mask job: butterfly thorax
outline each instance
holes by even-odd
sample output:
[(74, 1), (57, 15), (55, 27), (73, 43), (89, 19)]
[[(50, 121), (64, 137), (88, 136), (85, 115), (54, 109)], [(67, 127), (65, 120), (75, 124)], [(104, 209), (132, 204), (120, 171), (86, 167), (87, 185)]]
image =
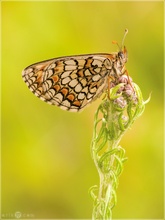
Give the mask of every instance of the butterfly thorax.
[(118, 78), (124, 74), (125, 74), (125, 64), (127, 61), (128, 60), (127, 53), (126, 49), (125, 48), (122, 52), (122, 50), (117, 53), (118, 52), (110, 54), (107, 57), (111, 63), (110, 67), (106, 67), (106, 68), (111, 70), (110, 71), (108, 74), (111, 78), (115, 80), (117, 78)]

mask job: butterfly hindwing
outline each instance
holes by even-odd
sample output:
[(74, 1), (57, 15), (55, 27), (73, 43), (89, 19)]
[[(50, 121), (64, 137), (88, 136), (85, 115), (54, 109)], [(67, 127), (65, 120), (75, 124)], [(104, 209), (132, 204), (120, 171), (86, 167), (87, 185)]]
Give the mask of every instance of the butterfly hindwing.
[(58, 106), (65, 110), (74, 111), (78, 111), (83, 109), (87, 105), (101, 95), (103, 91), (107, 88), (107, 77), (105, 77), (109, 74), (111, 67), (111, 63), (106, 54), (93, 54), (91, 55), (83, 55), (67, 57), (63, 57), (49, 60), (37, 63), (30, 66), (24, 69), (22, 76), (25, 82), (31, 91), (38, 97), (42, 100), (50, 104)]

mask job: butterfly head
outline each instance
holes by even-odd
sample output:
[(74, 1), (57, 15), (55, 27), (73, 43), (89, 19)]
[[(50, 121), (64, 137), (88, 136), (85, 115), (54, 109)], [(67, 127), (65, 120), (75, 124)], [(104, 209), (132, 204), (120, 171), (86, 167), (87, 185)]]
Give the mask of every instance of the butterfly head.
[(125, 46), (124, 46), (123, 50), (120, 50), (117, 55), (118, 60), (119, 58), (120, 63), (124, 63), (123, 64), (127, 62), (128, 58), (128, 54)]
[(117, 61), (118, 59), (121, 65), (127, 62), (128, 56), (127, 51), (125, 46), (122, 45), (124, 45), (124, 41), (126, 36), (128, 32), (128, 29), (125, 29), (125, 31), (122, 42), (121, 46), (119, 46), (119, 44), (115, 41), (111, 42), (115, 44), (119, 47), (119, 52), (117, 54)]

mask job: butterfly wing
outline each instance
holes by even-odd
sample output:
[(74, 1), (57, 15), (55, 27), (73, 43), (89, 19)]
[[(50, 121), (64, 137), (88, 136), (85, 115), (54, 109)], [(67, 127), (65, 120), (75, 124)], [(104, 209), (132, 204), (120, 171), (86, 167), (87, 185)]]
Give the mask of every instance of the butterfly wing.
[(58, 106), (65, 110), (76, 112), (81, 110), (90, 103), (94, 100), (100, 96), (107, 87), (107, 82), (108, 76), (112, 68), (112, 63), (110, 58), (108, 54), (95, 54), (93, 55), (83, 55), (67, 57), (63, 57), (49, 60), (37, 63), (32, 65), (28, 67), (23, 70), (22, 75), (23, 79), (31, 91), (38, 97), (42, 100), (50, 104)]

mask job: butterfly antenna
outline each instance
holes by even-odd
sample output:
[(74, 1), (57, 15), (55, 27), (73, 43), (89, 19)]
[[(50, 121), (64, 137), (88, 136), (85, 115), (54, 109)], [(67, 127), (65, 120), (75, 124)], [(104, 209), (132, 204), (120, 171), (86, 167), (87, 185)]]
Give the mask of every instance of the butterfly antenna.
[(127, 34), (128, 33), (128, 29), (125, 29), (125, 32), (122, 40), (121, 49), (123, 48), (124, 41)]
[(119, 45), (117, 41), (112, 41), (112, 43), (117, 45), (119, 49), (120, 52), (122, 50), (125, 38), (128, 32), (128, 29), (125, 29), (125, 31), (122, 41), (121, 48)]

